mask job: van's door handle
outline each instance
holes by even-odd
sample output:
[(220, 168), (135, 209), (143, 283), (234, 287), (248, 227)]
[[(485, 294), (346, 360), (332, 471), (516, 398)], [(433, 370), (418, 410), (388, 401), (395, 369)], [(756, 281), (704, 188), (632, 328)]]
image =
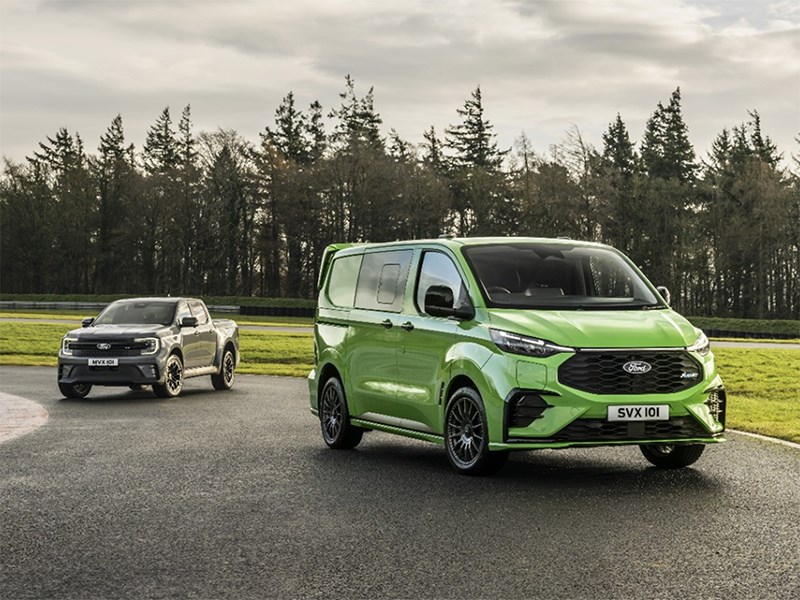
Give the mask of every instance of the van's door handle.
[(387, 319), (383, 321), (382, 320), (381, 324), (384, 328), (389, 329), (393, 327), (393, 324), (391, 320), (389, 319)]
[(411, 331), (414, 329), (414, 325), (409, 321), (408, 321), (404, 323), (399, 326), (406, 331)]

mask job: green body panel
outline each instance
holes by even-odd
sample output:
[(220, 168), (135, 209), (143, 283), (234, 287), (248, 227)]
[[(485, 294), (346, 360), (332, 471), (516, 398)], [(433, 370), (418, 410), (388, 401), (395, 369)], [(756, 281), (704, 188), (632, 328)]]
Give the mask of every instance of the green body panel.
[[(707, 432), (707, 437), (675, 440), (681, 443), (713, 443), (722, 441), (723, 426), (713, 419), (705, 402), (711, 390), (723, 387), (711, 355), (692, 354), (703, 366), (702, 380), (687, 390), (671, 394), (598, 395), (563, 386), (557, 379), (558, 367), (574, 354), (566, 351), (543, 359), (503, 352), (491, 341), (491, 327), (577, 349), (683, 349), (695, 343), (700, 331), (669, 308), (653, 310), (531, 310), (487, 308), (477, 283), (461, 250), (464, 245), (507, 242), (507, 238), (446, 239), (352, 246), (336, 245), (329, 247), (321, 283), (315, 330), (316, 364), (308, 379), (312, 413), (317, 414), (320, 383), (335, 373), (342, 381), (354, 425), (441, 443), (447, 399), (462, 383), (475, 387), (481, 395), (487, 417), (491, 450), (654, 443), (654, 439), (592, 442), (559, 442), (545, 441), (577, 418), (606, 419), (608, 405), (667, 404), (670, 416), (693, 416)], [(334, 307), (324, 292), (333, 257), (364, 253), (376, 248), (413, 250), (401, 312)], [(475, 311), (475, 318), (465, 321), (424, 315), (415, 304), (415, 286), (423, 251), (435, 249), (450, 256), (462, 276)], [(551, 406), (528, 427), (504, 429), (506, 400), (516, 390), (536, 390)]]

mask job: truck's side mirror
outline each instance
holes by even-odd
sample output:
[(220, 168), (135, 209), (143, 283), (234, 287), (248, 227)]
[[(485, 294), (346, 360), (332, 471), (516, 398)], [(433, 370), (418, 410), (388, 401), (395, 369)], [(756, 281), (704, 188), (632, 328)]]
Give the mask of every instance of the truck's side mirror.
[(82, 319), (81, 323), (83, 328), (85, 328), (91, 326), (95, 319), (94, 317), (87, 317)]
[(656, 289), (658, 292), (664, 299), (668, 305), (671, 305), (671, 295), (667, 287), (663, 286), (657, 286)]
[(198, 318), (191, 316), (185, 317), (180, 321), (180, 327), (196, 327), (198, 323)]
[(454, 295), (452, 289), (446, 286), (432, 286), (426, 291), (424, 311), (430, 316), (443, 317), (453, 317), (460, 320), (469, 320), (475, 317), (475, 313), (474, 308), (468, 303), (458, 307), (454, 307)]

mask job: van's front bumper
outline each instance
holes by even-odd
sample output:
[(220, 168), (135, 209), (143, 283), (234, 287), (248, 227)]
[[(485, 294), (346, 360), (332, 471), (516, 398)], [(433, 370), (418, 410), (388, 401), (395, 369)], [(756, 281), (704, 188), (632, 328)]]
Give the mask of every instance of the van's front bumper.
[[(558, 355), (545, 359), (519, 359), (511, 370), (507, 355), (495, 363), (508, 365), (495, 371), (497, 389), (504, 401), (496, 407), (495, 418), (502, 422), (502, 428), (489, 444), (492, 450), (519, 450), (581, 446), (640, 444), (706, 444), (724, 442), (726, 396), (723, 384), (716, 372), (712, 355), (702, 356), (694, 354), (693, 358), (702, 366), (702, 377), (696, 384), (682, 390), (670, 393), (625, 394), (613, 393), (591, 393), (564, 385), (558, 378), (559, 366), (572, 356)], [(668, 418), (656, 420), (609, 421), (610, 406), (638, 407), (667, 406)], [(485, 371), (492, 372), (491, 359)]]

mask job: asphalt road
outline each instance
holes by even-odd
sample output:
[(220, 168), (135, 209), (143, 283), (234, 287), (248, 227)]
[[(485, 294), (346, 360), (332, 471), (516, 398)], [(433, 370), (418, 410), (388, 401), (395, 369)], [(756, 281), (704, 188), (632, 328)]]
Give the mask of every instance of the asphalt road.
[(730, 443), (709, 448), (694, 468), (667, 472), (650, 467), (635, 447), (518, 453), (494, 478), (476, 479), (452, 474), (441, 447), (372, 432), (355, 452), (325, 450), (315, 420), (308, 411), (304, 380), (240, 375), (232, 392), (214, 392), (206, 378), (189, 382), (182, 398), (162, 401), (150, 393), (97, 387), (85, 401), (60, 400), (52, 368), (0, 367), (0, 391), (38, 401), (49, 413), (49, 421), (36, 431), (0, 444), (0, 598), (379, 598), (788, 598), (800, 595), (800, 450), (732, 434)]

